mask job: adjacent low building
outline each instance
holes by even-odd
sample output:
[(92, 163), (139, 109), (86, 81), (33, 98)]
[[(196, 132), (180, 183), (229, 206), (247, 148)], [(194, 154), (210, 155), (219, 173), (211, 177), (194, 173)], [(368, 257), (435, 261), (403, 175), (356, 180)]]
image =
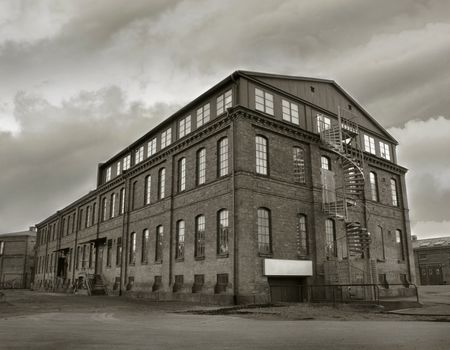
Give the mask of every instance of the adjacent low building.
[(418, 282), (422, 285), (437, 285), (450, 284), (450, 236), (443, 237), (417, 240), (418, 239), (413, 239), (413, 246), (416, 270), (416, 274), (418, 277)]
[(231, 302), (297, 301), (306, 299), (307, 286), (333, 284), (373, 284), (392, 294), (415, 279), (404, 174), (407, 170), (397, 164), (395, 139), (348, 94), (334, 81), (320, 79), (236, 71), (98, 167), (98, 181), (95, 189), (38, 224), (36, 284), (41, 289), (72, 290), (76, 280), (91, 278), (105, 286), (110, 293), (140, 295), (158, 299), (183, 299)]
[(33, 226), (27, 231), (16, 232), (10, 233), (0, 234), (0, 288), (29, 288), (31, 284), (34, 273), (34, 263), (35, 253), (34, 249), (36, 241), (36, 230)]

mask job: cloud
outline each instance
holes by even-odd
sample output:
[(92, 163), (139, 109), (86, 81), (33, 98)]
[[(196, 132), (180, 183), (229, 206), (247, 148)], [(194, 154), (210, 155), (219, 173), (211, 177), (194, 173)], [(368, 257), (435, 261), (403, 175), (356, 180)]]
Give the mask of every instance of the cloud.
[(441, 116), (423, 121), (417, 120), (407, 122), (403, 128), (391, 128), (387, 130), (399, 141), (398, 152), (398, 163), (410, 169), (406, 177), (412, 227), (418, 230), (417, 234), (424, 235), (427, 223), (429, 223), (428, 234), (435, 235), (434, 229), (439, 225), (440, 229), (446, 229), (445, 234), (450, 235), (450, 230), (448, 225), (450, 202), (450, 158), (447, 153), (450, 148), (450, 118), (445, 118)]
[(138, 102), (126, 103), (125, 95), (120, 88), (112, 86), (95, 91), (84, 91), (57, 106), (38, 95), (19, 92), (14, 101), (15, 109), (14, 114), (21, 126), (21, 132), (15, 136), (10, 133), (0, 133), (0, 162), (2, 166), (2, 175), (0, 179), (0, 220), (3, 229), (18, 230), (38, 222), (86, 193), (96, 185), (96, 174), (97, 164), (115, 154), (132, 141), (141, 136), (174, 111), (178, 106), (159, 104), (147, 107)]

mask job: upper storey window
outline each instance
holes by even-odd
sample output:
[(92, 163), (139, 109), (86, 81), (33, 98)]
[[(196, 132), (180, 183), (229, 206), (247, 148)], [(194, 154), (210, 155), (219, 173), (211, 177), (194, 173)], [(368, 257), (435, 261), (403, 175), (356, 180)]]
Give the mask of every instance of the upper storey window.
[(144, 155), (144, 146), (140, 146), (135, 152), (135, 164), (137, 164), (143, 161)]
[(224, 113), (227, 108), (232, 107), (232, 90), (228, 90), (228, 91), (218, 97), (217, 98), (217, 115)]
[(161, 149), (162, 149), (170, 145), (171, 143), (171, 138), (172, 134), (171, 132), (171, 128), (168, 129), (162, 132), (161, 137)]
[(118, 161), (117, 165), (116, 165), (117, 167), (116, 172), (117, 176), (121, 174), (121, 169), (122, 171), (121, 165), (121, 161)]
[(367, 135), (364, 135), (364, 145), (365, 151), (376, 155), (375, 144), (374, 138)]
[(229, 159), (228, 150), (228, 139), (229, 138), (225, 137), (221, 139), (220, 139), (218, 143), (218, 173), (219, 177), (224, 176), (228, 174), (228, 157)]
[(379, 142), (380, 152), (380, 156), (385, 159), (390, 160), (391, 160), (390, 152), (390, 148), (389, 144), (385, 143), (381, 141)]
[(208, 103), (201, 107), (202, 108), (197, 109), (197, 128), (209, 122), (210, 118), (210, 104)]
[(267, 139), (264, 137), (260, 136), (256, 136), (255, 140), (256, 150), (256, 172), (257, 174), (268, 175), (268, 158), (267, 153), (268, 148), (267, 143)]
[(147, 147), (148, 145), (147, 152), (147, 157), (149, 157), (155, 154), (156, 152), (156, 141), (157, 143), (156, 137), (149, 141)]
[(272, 115), (274, 115), (273, 96), (272, 94), (268, 93), (257, 88), (255, 88), (255, 109), (266, 113)]
[(128, 170), (130, 168), (131, 160), (131, 155), (128, 155), (124, 157), (123, 162), (123, 170)]
[(190, 115), (180, 120), (179, 123), (179, 138), (181, 138), (190, 133), (191, 131), (191, 117)]
[(321, 114), (318, 114), (317, 117), (317, 132), (319, 132), (319, 133), (323, 131), (331, 128), (331, 119)]
[(298, 125), (299, 124), (298, 105), (296, 104), (283, 99), (282, 102), (282, 109), (283, 119), (290, 122)]
[(108, 167), (106, 171), (106, 181), (110, 181), (111, 179), (111, 167)]

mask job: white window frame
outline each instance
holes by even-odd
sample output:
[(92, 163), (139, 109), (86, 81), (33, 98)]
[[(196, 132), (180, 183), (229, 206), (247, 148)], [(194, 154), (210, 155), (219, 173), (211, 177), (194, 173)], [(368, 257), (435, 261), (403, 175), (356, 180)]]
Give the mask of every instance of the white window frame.
[(167, 129), (161, 133), (161, 149), (162, 149), (170, 145), (171, 143), (172, 134), (172, 130), (173, 129), (169, 128)]
[(258, 88), (255, 88), (255, 109), (263, 112), (273, 116), (274, 114), (274, 98), (273, 94), (271, 94)]
[(186, 158), (184, 157), (178, 161), (178, 186), (179, 192), (184, 191), (186, 188)]
[(228, 108), (232, 107), (232, 91), (231, 89), (218, 96), (216, 100), (217, 110), (217, 115), (224, 113), (227, 109)]
[(146, 177), (145, 190), (145, 204), (147, 205), (151, 203), (151, 184), (152, 180), (151, 175), (149, 175)]
[(297, 104), (286, 100), (282, 98), (282, 110), (283, 120), (287, 121), (294, 124), (299, 125), (299, 108)]
[(130, 168), (131, 164), (131, 155), (129, 154), (123, 158), (123, 170), (128, 170)]
[(144, 157), (144, 146), (142, 146), (135, 150), (135, 164), (137, 164), (143, 161)]
[(149, 157), (155, 154), (156, 152), (156, 150), (157, 138), (155, 137), (149, 141), (147, 147), (147, 157)]
[(393, 206), (399, 206), (398, 196), (397, 187), (397, 182), (395, 179), (391, 178), (390, 181), (391, 197), (391, 201)]
[(317, 128), (317, 132), (319, 133), (323, 131), (327, 130), (331, 128), (331, 118), (328, 117), (322, 114), (317, 114), (316, 117)]
[(210, 118), (210, 103), (204, 104), (201, 108), (197, 109), (197, 113), (196, 124), (197, 128), (209, 122)]
[(120, 175), (122, 170), (121, 165), (121, 161), (118, 161), (117, 165), (116, 166), (116, 171), (118, 177)]
[(106, 171), (106, 181), (110, 181), (111, 179), (111, 174), (112, 170), (111, 167), (108, 167)]
[(374, 154), (376, 154), (375, 143), (375, 139), (372, 137), (368, 135), (364, 134), (364, 150), (369, 153)]
[(380, 141), (379, 140), (380, 156), (381, 157), (385, 159), (390, 160), (391, 160), (390, 149), (390, 145), (387, 143)]
[(179, 126), (178, 130), (179, 134), (179, 138), (181, 138), (185, 136), (191, 132), (191, 117), (190, 115), (180, 120), (178, 126)]

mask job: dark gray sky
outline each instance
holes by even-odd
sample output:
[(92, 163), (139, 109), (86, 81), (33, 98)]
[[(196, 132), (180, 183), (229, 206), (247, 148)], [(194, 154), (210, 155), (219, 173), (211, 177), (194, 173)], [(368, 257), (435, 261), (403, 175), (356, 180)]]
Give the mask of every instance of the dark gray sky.
[(450, 58), (450, 2), (443, 0), (318, 1), (212, 0), (205, 1), (41, 0), (2, 0), (0, 8), (0, 232), (20, 230), (41, 220), (95, 187), (97, 163), (108, 158), (149, 130), (163, 119), (236, 69), (241, 69), (334, 79), (400, 141), (399, 163), (411, 169), (407, 176), (413, 233), (425, 237), (450, 234)]

